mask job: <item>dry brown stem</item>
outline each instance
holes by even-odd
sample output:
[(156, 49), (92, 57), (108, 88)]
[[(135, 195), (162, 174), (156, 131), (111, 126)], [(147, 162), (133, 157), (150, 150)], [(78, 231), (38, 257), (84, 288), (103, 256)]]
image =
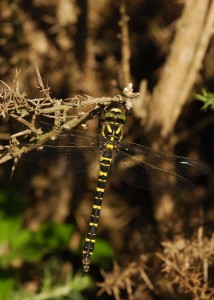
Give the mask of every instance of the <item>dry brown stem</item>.
[[(157, 135), (163, 138), (168, 137), (173, 131), (176, 122), (181, 113), (182, 109), (186, 102), (189, 94), (195, 82), (197, 74), (201, 67), (203, 58), (207, 49), (213, 31), (214, 17), (214, 1), (206, 0), (202, 1), (194, 0), (185, 1), (185, 6), (182, 15), (177, 24), (177, 28), (175, 37), (171, 47), (171, 50), (167, 60), (163, 68), (161, 77), (153, 92), (150, 103), (150, 113), (148, 118), (147, 129), (149, 131), (159, 128)], [(156, 144), (152, 146), (158, 147), (158, 145)]]
[(121, 4), (120, 11), (121, 15), (121, 19), (119, 23), (119, 24), (121, 28), (121, 52), (122, 56), (121, 67), (121, 86), (125, 86), (129, 83), (131, 78), (130, 73), (130, 56), (131, 58), (130, 48), (129, 31), (128, 24), (129, 18), (127, 14), (126, 13), (126, 4), (124, 0), (123, 0)]
[(209, 240), (207, 237), (203, 237), (203, 228), (201, 227), (198, 232), (198, 237), (190, 241), (185, 239), (181, 237), (177, 237), (174, 241), (164, 242), (163, 244), (164, 250), (164, 254), (157, 254), (160, 259), (164, 262), (163, 267), (163, 272), (167, 273), (167, 274), (170, 279), (171, 283), (176, 285), (180, 287), (184, 292), (189, 294), (195, 298), (192, 299), (199, 300), (203, 299), (209, 300), (214, 297), (214, 290), (211, 283), (212, 279), (208, 271), (209, 267), (213, 267), (214, 240), (213, 235)]
[[(19, 157), (23, 154), (41, 146), (48, 140), (57, 138), (62, 132), (70, 129), (78, 125), (83, 124), (88, 120), (100, 115), (100, 106), (107, 106), (111, 103), (123, 103), (128, 111), (132, 106), (132, 99), (138, 95), (138, 93), (133, 93), (132, 84), (128, 84), (124, 89), (121, 95), (117, 95), (113, 97), (106, 97), (96, 98), (89, 96), (76, 96), (72, 98), (64, 99), (56, 99), (51, 97), (50, 91), (49, 87), (45, 88), (38, 69), (36, 66), (37, 77), (38, 77), (40, 93), (44, 94), (42, 98), (29, 99), (25, 93), (21, 93), (19, 87), (18, 74), (15, 79), (12, 88), (3, 82), (4, 88), (0, 90), (0, 116), (4, 118), (8, 117), (14, 119), (25, 127), (20, 132), (17, 128), (17, 132), (10, 137), (9, 144), (1, 149), (2, 153), (0, 156), (0, 163), (3, 163), (13, 158)], [(52, 126), (48, 132), (43, 132), (39, 124), (39, 117), (43, 117), (54, 120)], [(69, 114), (70, 109), (75, 108), (86, 108), (89, 104), (94, 106), (87, 112), (77, 112), (74, 116)], [(25, 142), (30, 146), (19, 148), (16, 147), (20, 142), (19, 138), (23, 137), (25, 138)]]
[(148, 273), (144, 270), (148, 268), (145, 264), (146, 257), (141, 257), (138, 262), (133, 262), (128, 264), (125, 268), (121, 268), (117, 263), (114, 263), (114, 267), (112, 273), (108, 273), (104, 271), (101, 271), (104, 278), (104, 281), (96, 284), (100, 287), (98, 294), (99, 296), (105, 292), (109, 294), (114, 296), (116, 300), (121, 300), (120, 294), (122, 290), (126, 291), (129, 300), (136, 299), (135, 294), (136, 288), (138, 286), (136, 283), (136, 277), (140, 280), (142, 288), (141, 291), (142, 294), (142, 290), (147, 289), (154, 290), (154, 287), (147, 274)]

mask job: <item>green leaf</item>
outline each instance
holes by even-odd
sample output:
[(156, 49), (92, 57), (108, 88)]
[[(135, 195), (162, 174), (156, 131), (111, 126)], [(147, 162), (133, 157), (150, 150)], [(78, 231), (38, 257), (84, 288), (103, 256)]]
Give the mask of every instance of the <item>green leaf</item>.
[(10, 244), (11, 241), (15, 238), (16, 238), (22, 223), (22, 213), (24, 209), (23, 199), (22, 198), (15, 190), (11, 189), (5, 189), (0, 192), (0, 245), (5, 244)]
[(114, 254), (111, 245), (106, 241), (102, 239), (98, 238), (97, 238), (94, 251), (92, 258), (92, 262), (101, 265), (99, 266), (105, 267), (109, 265), (109, 262), (113, 260)]
[(12, 298), (13, 289), (14, 285), (14, 281), (12, 277), (12, 274), (8, 271), (1, 271), (0, 274), (0, 300), (11, 300)]
[[(71, 236), (74, 230), (74, 226), (66, 224), (57, 224), (49, 222), (42, 225), (37, 232), (32, 232), (27, 229), (20, 229), (20, 222), (15, 227), (13, 223), (15, 221), (10, 219), (8, 220), (0, 220), (0, 226), (2, 226), (2, 230), (4, 239), (1, 240), (1, 234), (0, 235), (1, 244), (0, 245), (0, 249), (2, 253), (0, 260), (1, 266), (5, 267), (9, 264), (15, 259), (20, 259), (24, 261), (31, 262), (37, 262), (42, 259), (45, 254), (53, 252), (55, 250), (63, 249), (68, 247)], [(9, 249), (5, 252), (4, 249)], [(10, 229), (12, 228), (15, 229), (15, 230)]]
[(82, 271), (81, 273), (77, 273), (72, 279), (71, 283), (72, 287), (72, 290), (77, 292), (77, 291), (79, 292), (89, 288), (91, 288), (93, 287), (93, 283), (91, 277), (87, 275), (83, 274), (85, 275), (83, 277)]
[(70, 240), (70, 238), (74, 230), (74, 226), (65, 224), (59, 224), (48, 222), (50, 223), (44, 223), (37, 232), (32, 233), (31, 240), (30, 238), (29, 245), (36, 247), (35, 248), (43, 247), (46, 247), (52, 249), (57, 249), (64, 248), (69, 245), (68, 244)]
[(201, 92), (202, 93), (196, 93), (195, 96), (196, 99), (204, 103), (203, 107), (202, 105), (202, 110), (207, 111), (208, 107), (209, 108), (214, 111), (214, 94), (212, 93), (207, 92), (204, 88)]
[(32, 235), (32, 232), (30, 230), (26, 229), (20, 229), (17, 235), (18, 236), (13, 237), (13, 239), (11, 241), (11, 247), (13, 250), (17, 250), (25, 246), (29, 241)]

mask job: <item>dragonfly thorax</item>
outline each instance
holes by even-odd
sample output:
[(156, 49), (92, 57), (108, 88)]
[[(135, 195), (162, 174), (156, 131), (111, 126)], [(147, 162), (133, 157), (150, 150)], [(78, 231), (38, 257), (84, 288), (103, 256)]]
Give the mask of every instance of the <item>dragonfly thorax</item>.
[(113, 107), (105, 113), (105, 123), (103, 124), (102, 131), (102, 136), (104, 140), (104, 144), (111, 145), (112, 145), (112, 147), (108, 147), (113, 149), (122, 138), (123, 134), (123, 126), (127, 117), (125, 115), (120, 108)]

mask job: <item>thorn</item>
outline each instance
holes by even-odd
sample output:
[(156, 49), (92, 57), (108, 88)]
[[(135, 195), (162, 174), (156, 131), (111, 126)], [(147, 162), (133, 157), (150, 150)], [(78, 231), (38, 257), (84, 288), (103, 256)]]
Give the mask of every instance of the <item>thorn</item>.
[(11, 170), (10, 179), (11, 180), (12, 180), (16, 167), (18, 162), (18, 158), (16, 156), (14, 159), (13, 165)]

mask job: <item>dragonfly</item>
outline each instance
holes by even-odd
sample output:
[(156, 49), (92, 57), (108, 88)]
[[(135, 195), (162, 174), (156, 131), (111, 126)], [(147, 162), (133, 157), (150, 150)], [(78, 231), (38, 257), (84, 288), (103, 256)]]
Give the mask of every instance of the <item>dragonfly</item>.
[[(192, 182), (183, 176), (188, 176), (203, 175), (209, 172), (207, 165), (199, 161), (193, 160), (183, 157), (160, 152), (156, 152), (149, 148), (141, 145), (123, 140), (123, 127), (126, 121), (126, 115), (121, 108), (117, 106), (113, 106), (105, 111), (101, 130), (101, 134), (90, 133), (82, 130), (71, 129), (70, 131), (62, 133), (56, 139), (45, 142), (42, 146), (37, 148), (32, 144), (32, 151), (28, 152), (23, 155), (24, 159), (36, 162), (38, 155), (44, 158), (43, 163), (47, 165), (47, 160), (52, 160), (57, 164), (61, 163), (59, 157), (62, 154), (68, 157), (71, 163), (69, 166), (72, 171), (77, 172), (83, 172), (95, 166), (99, 165), (99, 171), (88, 230), (86, 235), (82, 253), (82, 267), (84, 273), (88, 273), (90, 269), (91, 259), (94, 249), (102, 204), (108, 175), (110, 168), (114, 170), (120, 179), (126, 183), (135, 187), (145, 189), (163, 191), (171, 189), (175, 193), (186, 190), (191, 190), (194, 186)], [(30, 144), (19, 144), (18, 147), (30, 147)]]

